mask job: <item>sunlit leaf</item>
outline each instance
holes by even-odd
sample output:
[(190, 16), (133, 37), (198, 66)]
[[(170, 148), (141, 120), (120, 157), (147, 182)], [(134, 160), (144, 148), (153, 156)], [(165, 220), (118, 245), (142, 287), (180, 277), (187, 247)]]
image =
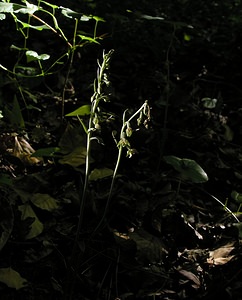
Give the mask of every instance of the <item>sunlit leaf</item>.
[(90, 115), (91, 109), (91, 105), (84, 105), (82, 106), (70, 113), (66, 114), (66, 116), (81, 116)]
[(0, 21), (6, 19), (6, 15), (2, 13), (0, 13)]
[(92, 16), (93, 19), (98, 22), (106, 22), (103, 18), (96, 16)]
[(86, 19), (88, 20), (83, 19), (85, 20), (82, 19), (83, 15), (82, 13), (79, 13), (72, 10), (68, 8), (63, 7), (59, 7), (61, 8), (61, 12), (65, 17), (70, 18), (81, 19), (81, 21), (85, 21), (89, 21), (90, 18)]
[(191, 36), (187, 34), (184, 34), (184, 40), (186, 41), (190, 41), (191, 40)]
[(21, 205), (17, 208), (20, 210), (21, 214), (21, 219), (24, 220), (28, 218), (33, 218), (34, 220), (27, 235), (26, 234), (25, 239), (31, 239), (39, 235), (43, 232), (44, 227), (42, 223), (39, 220), (32, 208), (28, 203), (23, 204), (25, 205)]
[(89, 37), (88, 37), (84, 35), (78, 35), (82, 40), (86, 40), (91, 42), (99, 44), (99, 43), (96, 39)]
[(35, 13), (35, 11), (38, 11), (39, 10), (38, 6), (37, 6), (33, 4), (31, 4), (26, 1), (26, 6), (22, 7), (18, 9), (15, 9), (14, 7), (14, 13), (20, 13), (27, 14), (31, 14), (31, 15)]
[(10, 267), (8, 268), (1, 268), (0, 271), (0, 282), (4, 283), (5, 284), (10, 288), (14, 288), (14, 289), (18, 290), (25, 287), (27, 283), (27, 280), (20, 275), (20, 274)]
[(39, 2), (43, 3), (48, 6), (54, 9), (57, 9), (59, 7), (56, 5), (52, 4), (45, 1), (40, 0), (42, 1)]
[(36, 206), (44, 210), (51, 211), (52, 211), (58, 208), (59, 207), (56, 200), (54, 198), (47, 194), (36, 193), (32, 195), (31, 202)]
[(148, 20), (157, 20), (162, 21), (165, 19), (162, 17), (152, 16), (143, 14), (139, 16), (142, 18)]
[(210, 109), (211, 109), (215, 108), (217, 103), (217, 99), (213, 98), (204, 97), (206, 98), (202, 98), (201, 101), (204, 107)]
[(1, 2), (0, 5), (0, 12), (9, 13), (13, 13), (14, 11), (13, 6), (15, 5), (12, 3), (5, 3)]
[(32, 50), (27, 50), (26, 53), (27, 61), (28, 63), (32, 61), (39, 60), (46, 60), (50, 58), (50, 55), (46, 54), (42, 54), (40, 55), (36, 52)]
[(112, 176), (113, 174), (113, 170), (112, 170), (108, 168), (104, 168), (100, 169), (96, 169), (92, 170), (89, 176), (89, 180), (91, 181), (95, 181), (99, 179), (101, 179)]
[(39, 9), (37, 5), (31, 4), (26, 1), (26, 6), (17, 4), (15, 3), (11, 3), (1, 2), (0, 5), (0, 12), (9, 13), (19, 13), (28, 14), (32, 14)]
[(17, 18), (17, 22), (21, 24), (23, 27), (24, 28), (29, 28), (34, 29), (40, 31), (41, 31), (45, 29), (51, 30), (50, 29), (48, 26), (44, 25), (35, 25), (37, 26), (31, 25), (22, 21), (18, 19)]
[(208, 181), (208, 176), (198, 163), (193, 160), (184, 158), (182, 159), (175, 156), (164, 156), (164, 160), (169, 164), (173, 166), (173, 167), (180, 175), (182, 179), (190, 181), (196, 183), (200, 183)]

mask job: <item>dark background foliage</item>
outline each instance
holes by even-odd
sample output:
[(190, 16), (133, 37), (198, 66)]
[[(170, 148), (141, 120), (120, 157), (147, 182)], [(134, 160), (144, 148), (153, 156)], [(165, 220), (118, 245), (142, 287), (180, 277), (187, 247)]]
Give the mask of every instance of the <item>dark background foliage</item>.
[[(71, 112), (84, 104), (88, 104), (93, 93), (93, 82), (97, 73), (97, 60), (101, 61), (104, 51), (114, 50), (108, 74), (110, 83), (105, 92), (110, 101), (100, 103), (100, 111), (105, 113), (97, 141), (93, 141), (91, 169), (114, 169), (118, 151), (112, 136), (113, 132), (121, 130), (123, 113), (127, 108), (132, 115), (147, 99), (151, 109), (151, 117), (148, 128), (143, 127), (133, 133), (129, 143), (139, 152), (130, 159), (123, 155), (111, 202), (102, 228), (95, 229), (103, 214), (111, 181), (109, 175), (90, 182), (82, 227), (78, 241), (78, 254), (74, 268), (70, 262), (79, 216), (79, 208), (85, 174), (84, 158), (85, 134), (76, 118), (61, 118), (63, 85), (68, 72), (68, 56), (63, 56), (62, 66), (57, 65), (52, 74), (40, 77), (20, 78), (2, 69), (0, 75), (0, 108), (3, 116), (0, 120), (0, 154), (1, 230), (0, 291), (2, 299), (210, 299), (225, 296), (229, 299), (241, 299), (241, 225), (224, 207), (230, 209), (240, 219), (242, 137), (241, 82), (241, 49), (242, 1), (195, 1), (187, 0), (165, 1), (102, 1), (98, 0), (76, 1), (56, 1), (52, 3), (88, 15), (97, 16), (104, 19), (97, 27), (98, 44), (88, 43), (77, 49), (74, 56), (65, 93), (65, 113)], [(56, 34), (49, 30), (30, 31), (26, 47), (37, 52), (50, 54), (50, 60), (42, 63), (47, 70), (57, 58), (68, 52), (68, 45)], [(20, 56), (11, 46), (23, 47), (23, 38), (10, 14), (0, 25), (0, 64), (12, 71)], [(195, 160), (207, 173), (209, 180), (204, 184), (191, 181), (179, 181), (179, 174), (164, 159), (165, 154)], [(63, 17), (59, 10), (55, 13), (60, 27), (72, 43), (74, 20)], [(15, 278), (20, 287), (12, 287), (3, 271), (4, 267), (16, 271), (28, 282), (25, 287)], [(45, 155), (35, 158), (31, 149), (54, 148), (58, 156)], [(95, 23), (94, 19), (81, 23), (81, 31), (91, 37)], [(38, 235), (27, 239), (36, 217), (43, 226)], [(83, 156), (74, 156), (80, 164), (74, 165), (64, 157), (77, 148)], [(52, 210), (35, 204), (40, 194), (42, 201), (58, 207)], [(35, 213), (23, 219), (23, 205)], [(51, 15), (40, 14), (48, 24), (52, 24)], [(30, 66), (21, 56), (21, 66)], [(115, 117), (110, 119), (105, 116), (109, 114)], [(64, 148), (64, 154), (57, 151)], [(15, 277), (11, 272), (8, 278)]]

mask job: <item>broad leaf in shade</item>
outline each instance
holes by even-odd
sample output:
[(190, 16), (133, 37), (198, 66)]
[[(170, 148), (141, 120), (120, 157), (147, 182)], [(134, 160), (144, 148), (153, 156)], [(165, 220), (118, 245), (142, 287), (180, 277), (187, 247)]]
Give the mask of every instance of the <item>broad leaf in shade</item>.
[(4, 247), (8, 240), (12, 232), (14, 221), (14, 217), (13, 213), (12, 208), (8, 201), (7, 201), (3, 199), (1, 200), (0, 217), (0, 233), (1, 231), (0, 238), (0, 250)]
[(92, 170), (89, 176), (89, 180), (91, 181), (95, 181), (101, 179), (112, 176), (113, 174), (113, 170), (112, 170), (108, 168), (103, 168), (101, 169), (96, 169)]
[[(85, 164), (86, 162), (86, 148), (81, 146), (79, 147), (74, 148), (72, 152), (63, 156), (63, 158), (59, 159), (59, 162), (60, 164), (69, 165), (73, 167), (77, 167)], [(92, 158), (91, 161), (92, 162), (93, 162)]]
[(200, 183), (208, 181), (208, 177), (206, 173), (199, 164), (195, 161), (191, 159), (181, 158), (174, 156), (164, 156), (164, 158), (165, 162), (173, 166), (173, 167), (179, 174), (181, 178), (181, 179), (190, 181), (194, 183)]
[(21, 276), (19, 273), (10, 267), (8, 268), (1, 268), (0, 271), (0, 282), (4, 283), (5, 284), (10, 288), (14, 288), (14, 289), (18, 290), (22, 288), (26, 287), (27, 281), (27, 280), (22, 277)]
[(33, 157), (52, 157), (59, 156), (55, 153), (58, 152), (61, 150), (59, 147), (48, 147), (46, 148), (41, 148), (37, 150), (32, 154), (30, 155)]
[(25, 239), (31, 239), (39, 235), (43, 232), (44, 227), (42, 223), (39, 220), (32, 208), (28, 203), (23, 204), (25, 205), (20, 205), (18, 208), (22, 215), (21, 218), (22, 220), (26, 220), (28, 218), (33, 218), (34, 220), (31, 225), (30, 228), (29, 232), (26, 234)]
[(58, 208), (58, 206), (57, 202), (54, 198), (47, 194), (37, 193), (36, 193), (32, 195), (32, 197), (31, 202), (37, 207), (44, 210), (51, 211), (52, 211)]

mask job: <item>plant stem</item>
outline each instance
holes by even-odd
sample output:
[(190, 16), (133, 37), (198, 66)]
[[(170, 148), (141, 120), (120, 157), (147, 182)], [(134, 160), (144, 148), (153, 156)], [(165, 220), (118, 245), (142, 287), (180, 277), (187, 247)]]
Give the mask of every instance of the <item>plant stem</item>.
[(61, 117), (63, 121), (64, 119), (65, 101), (65, 96), (67, 85), (68, 82), (71, 69), (73, 63), (74, 55), (76, 47), (76, 37), (78, 25), (78, 20), (76, 17), (75, 22), (75, 24), (73, 36), (73, 45), (72, 45), (68, 43), (68, 45), (71, 45), (70, 52), (70, 58), (67, 71), (67, 74), (66, 74), (63, 88), (62, 93), (62, 106)]
[[(109, 205), (113, 195), (114, 184), (117, 176), (118, 170), (121, 160), (123, 150), (124, 146), (120, 145), (119, 144), (118, 149), (119, 149), (115, 167), (113, 174), (109, 192), (108, 199), (107, 199), (103, 214), (101, 219), (96, 227), (93, 232), (92, 235), (96, 233), (98, 229), (102, 226), (102, 224), (104, 221), (105, 220)], [(121, 140), (125, 131), (125, 129), (130, 122), (142, 111), (148, 106), (147, 101), (126, 121), (125, 120), (126, 113), (128, 110), (126, 109), (123, 114), (123, 124), (120, 133), (120, 140)]]

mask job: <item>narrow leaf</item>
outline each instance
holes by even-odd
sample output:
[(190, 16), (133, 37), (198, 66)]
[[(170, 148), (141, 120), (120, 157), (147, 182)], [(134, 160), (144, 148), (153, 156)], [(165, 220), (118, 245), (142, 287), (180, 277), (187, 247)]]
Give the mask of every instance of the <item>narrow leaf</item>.
[(96, 39), (89, 37), (88, 37), (84, 35), (78, 35), (82, 40), (86, 40), (94, 43), (100, 44)]
[(66, 115), (67, 116), (81, 116), (90, 115), (91, 109), (91, 105), (84, 105), (80, 107), (74, 111)]

